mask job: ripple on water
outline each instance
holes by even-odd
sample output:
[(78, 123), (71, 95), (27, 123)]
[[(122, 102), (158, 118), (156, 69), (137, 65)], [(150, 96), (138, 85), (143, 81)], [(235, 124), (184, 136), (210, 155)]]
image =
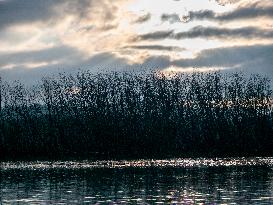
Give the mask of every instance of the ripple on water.
[(272, 166), (273, 158), (231, 158), (221, 159), (181, 159), (157, 160), (113, 161), (68, 161), (44, 162), (40, 161), (32, 162), (4, 162), (0, 164), (0, 204), (103, 204), (273, 204), (273, 171)]
[(273, 164), (273, 157), (265, 158), (255, 157), (257, 158), (221, 158), (207, 159), (203, 158), (195, 159), (180, 159), (158, 160), (133, 160), (129, 161), (125, 160), (115, 161), (110, 160), (108, 161), (52, 161), (54, 162), (46, 161), (18, 162), (4, 162), (0, 163), (0, 169), (83, 169), (106, 168), (143, 168), (156, 167), (160, 168), (169, 167), (183, 167), (187, 168), (192, 167), (216, 167), (245, 166), (259, 166), (263, 165), (272, 166)]

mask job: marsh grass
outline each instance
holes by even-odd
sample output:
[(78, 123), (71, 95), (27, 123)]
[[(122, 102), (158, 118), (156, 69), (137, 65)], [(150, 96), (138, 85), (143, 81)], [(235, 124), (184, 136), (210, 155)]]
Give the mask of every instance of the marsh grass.
[(242, 73), (224, 74), (220, 72), (198, 73), (174, 73), (170, 75), (155, 72), (147, 74), (125, 73), (103, 73), (93, 74), (89, 72), (81, 72), (75, 75), (60, 74), (56, 76), (42, 78), (40, 85), (28, 88), (19, 82), (9, 84), (0, 80), (0, 159), (31, 159), (36, 158), (52, 159), (81, 158), (104, 159), (155, 158), (182, 157), (216, 157), (239, 156), (264, 156), (273, 154), (272, 90), (268, 79), (259, 75), (252, 75), (246, 78)]

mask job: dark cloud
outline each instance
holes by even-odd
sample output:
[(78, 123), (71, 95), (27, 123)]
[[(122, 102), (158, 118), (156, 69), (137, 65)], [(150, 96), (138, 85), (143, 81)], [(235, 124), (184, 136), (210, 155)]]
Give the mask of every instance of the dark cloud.
[[(273, 45), (239, 46), (235, 47), (211, 49), (202, 51), (196, 58), (190, 59), (181, 59), (173, 61), (167, 56), (152, 56), (141, 62), (133, 64), (124, 58), (118, 57), (111, 53), (101, 53), (86, 59), (84, 55), (79, 50), (66, 46), (60, 45), (60, 42), (55, 42), (56, 46), (52, 48), (39, 51), (29, 51), (14, 53), (2, 52), (0, 55), (0, 74), (11, 80), (20, 79), (31, 83), (45, 75), (54, 74), (65, 71), (71, 73), (78, 71), (78, 68), (85, 70), (87, 69), (96, 72), (117, 70), (115, 71), (130, 70), (139, 71), (155, 69), (163, 69), (173, 65), (184, 68), (189, 67), (216, 67), (223, 68), (243, 69), (247, 72), (260, 72), (273, 77), (272, 61)], [(75, 18), (72, 24), (81, 25), (79, 29), (92, 33), (91, 29), (104, 30), (116, 29), (118, 18), (116, 17), (119, 4), (112, 5), (110, 0), (103, 0), (98, 2), (91, 0), (75, 0), (71, 1), (65, 0), (0, 0), (0, 32), (1, 40), (8, 42), (8, 45), (15, 46), (24, 39), (29, 39), (30, 33), (19, 35), (14, 32), (14, 34), (5, 29), (10, 26), (27, 23), (46, 22), (54, 24), (57, 20), (61, 20), (66, 16), (70, 14), (75, 14)], [(207, 27), (198, 26), (184, 32), (176, 32), (172, 30), (153, 32), (138, 36), (132, 39), (132, 43), (144, 40), (150, 40), (200, 38), (208, 38), (225, 40), (242, 39), (273, 39), (273, 30), (250, 27), (235, 28)], [(251, 6), (241, 7), (231, 12), (221, 14), (208, 10), (189, 13), (189, 17), (180, 18), (178, 14), (163, 14), (161, 17), (162, 21), (168, 21), (171, 23), (187, 20), (187, 18), (200, 20), (207, 19), (221, 22), (258, 17), (273, 17), (273, 7), (251, 4)], [(181, 47), (156, 45), (130, 45), (124, 48), (166, 51), (175, 51), (183, 49)], [(48, 61), (48, 65), (33, 69), (27, 68), (28, 63), (38, 64)], [(136, 19), (135, 23), (142, 23), (148, 21), (152, 16), (148, 14)], [(14, 69), (1, 69), (9, 65), (15, 65)], [(85, 25), (86, 19), (90, 20), (90, 24)], [(221, 2), (226, 2), (229, 0), (221, 0)], [(56, 64), (50, 64), (53, 62), (59, 62)], [(43, 24), (46, 26), (51, 24)]]
[(215, 19), (217, 14), (213, 11), (209, 10), (203, 10), (194, 12), (193, 11), (189, 12), (188, 16), (187, 16), (188, 21), (195, 20), (201, 20), (208, 19), (212, 20), (212, 19), (214, 20)]
[(181, 22), (181, 21), (178, 14), (163, 14), (161, 15), (161, 19), (163, 22), (167, 21), (171, 23)]
[(273, 44), (269, 45), (238, 46), (203, 50), (198, 56), (194, 58), (184, 58), (172, 61), (168, 56), (152, 56), (141, 63), (130, 64), (126, 59), (118, 57), (110, 53), (101, 53), (86, 60), (80, 59), (72, 64), (65, 64), (53, 65), (32, 69), (20, 67), (8, 70), (1, 70), (1, 75), (3, 75), (5, 79), (11, 80), (20, 79), (27, 83), (32, 84), (39, 80), (42, 76), (55, 74), (59, 72), (74, 73), (80, 70), (89, 70), (94, 72), (113, 71), (146, 71), (158, 69), (164, 69), (170, 67), (171, 65), (183, 68), (193, 67), (196, 68), (206, 67), (221, 68), (230, 68), (230, 71), (242, 71), (247, 74), (256, 73), (264, 74), (270, 78), (273, 78), (273, 60), (272, 56), (273, 50)]
[(133, 41), (144, 40), (159, 40), (171, 37), (174, 34), (172, 30), (170, 31), (158, 31), (150, 33), (145, 34), (138, 36), (134, 39), (133, 40)]
[(246, 19), (250, 19), (258, 17), (268, 17), (272, 18), (273, 16), (273, 7), (261, 7), (251, 6), (253, 7), (239, 8), (230, 12), (220, 14), (213, 12), (215, 11), (208, 10), (194, 11), (196, 12), (190, 11), (188, 17), (189, 21), (194, 20), (210, 20), (223, 22), (226, 21), (230, 21)]
[(178, 47), (174, 46), (170, 46), (154, 45), (137, 45), (135, 46), (125, 47), (128, 48), (137, 49), (150, 50), (154, 50), (169, 51), (180, 51), (185, 49)]
[(190, 30), (185, 32), (176, 33), (173, 37), (173, 38), (177, 39), (190, 38), (196, 38), (200, 37), (209, 38), (247, 38), (245, 39), (252, 38), (259, 38), (263, 39), (268, 38), (273, 38), (273, 30), (264, 29), (260, 29), (255, 27), (247, 27), (230, 29), (226, 28), (212, 27), (207, 27), (197, 26)]
[(141, 39), (150, 39), (157, 40), (167, 38), (173, 35), (173, 31), (159, 31), (155, 32), (149, 33), (142, 35), (141, 34)]
[[(92, 57), (85, 59), (76, 51), (71, 50), (67, 47), (67, 54), (63, 61), (56, 65), (52, 65), (42, 66), (37, 68), (31, 69), (20, 65), (15, 67), (11, 69), (1, 69), (0, 65), (0, 75), (4, 77), (5, 80), (11, 81), (16, 80), (20, 80), (24, 83), (29, 84), (34, 84), (38, 82), (42, 77), (47, 76), (56, 75), (56, 74), (65, 72), (66, 73), (72, 74), (81, 70), (88, 70), (96, 72), (101, 72), (105, 70), (114, 70), (122, 67), (123, 66), (127, 65), (126, 60), (116, 57), (112, 54), (108, 53), (101, 53)], [(57, 52), (62, 48), (56, 48), (53, 52)], [(24, 55), (28, 57), (30, 53), (26, 54), (17, 54), (23, 56)], [(63, 56), (59, 56), (60, 58), (65, 57)], [(51, 56), (48, 58), (52, 60)], [(72, 62), (69, 61), (72, 59)]]
[(72, 63), (70, 62), (64, 61), (56, 65), (52, 65), (37, 67), (39, 68), (30, 69), (23, 66), (18, 66), (11, 69), (1, 69), (0, 65), (0, 75), (4, 77), (4, 79), (10, 81), (19, 80), (26, 84), (31, 85), (37, 83), (42, 77), (47, 76), (55, 75), (61, 72), (70, 73), (72, 74), (81, 71), (88, 70), (95, 73), (99, 72), (120, 71), (129, 71), (140, 72), (158, 69), (163, 69), (170, 66), (170, 60), (168, 56), (152, 56), (148, 58), (142, 63), (131, 63), (126, 60), (128, 59), (118, 57), (114, 54), (105, 52), (93, 56), (87, 59), (84, 59), (77, 55), (77, 53), (73, 53), (76, 55), (71, 55), (67, 56), (67, 59), (74, 58)]
[(222, 48), (211, 49), (203, 50), (196, 58), (190, 59), (183, 59), (177, 60), (172, 62), (173, 65), (181, 67), (212, 67), (227, 68), (231, 68), (243, 71), (247, 73), (261, 73), (269, 77), (273, 78), (273, 60), (272, 56), (273, 50), (273, 44), (269, 45), (264, 45), (242, 46), (238, 46)]
[(228, 4), (232, 4), (237, 3), (243, 0), (216, 0), (216, 2), (220, 5), (224, 6)]
[(143, 23), (149, 21), (151, 19), (151, 15), (152, 14), (148, 13), (145, 15), (141, 16), (137, 19), (133, 22), (135, 23)]
[(223, 39), (227, 38), (231, 39), (238, 38), (243, 38), (247, 39), (252, 38), (269, 39), (273, 38), (273, 30), (265, 29), (261, 29), (254, 27), (247, 27), (230, 29), (226, 28), (213, 27), (209, 27), (197, 26), (188, 31), (184, 32), (175, 33), (172, 31), (161, 31), (150, 33), (145, 34), (138, 37), (137, 40), (159, 40), (168, 38), (173, 39), (177, 39), (177, 40), (181, 39), (192, 38), (221, 38)]
[[(273, 16), (273, 6), (268, 6), (268, 1), (265, 1), (267, 4), (263, 4), (259, 2), (250, 3), (247, 5), (242, 5), (240, 6), (236, 9), (232, 11), (223, 13), (217, 13), (211, 10), (190, 11), (187, 15), (181, 16), (181, 19), (178, 14), (162, 14), (161, 19), (163, 21), (167, 21), (171, 23), (181, 22), (186, 22), (196, 20), (209, 20), (223, 22), (228, 21), (232, 21), (250, 19), (260, 17), (267, 17), (272, 18)], [(231, 2), (232, 1), (218, 1), (220, 4), (220, 2), (224, 4), (231, 3), (235, 3), (235, 1)]]
[(273, 7), (259, 7), (261, 8), (255, 7), (250, 7), (248, 8), (241, 8), (236, 10), (232, 12), (226, 13), (220, 15), (216, 15), (216, 19), (217, 19), (221, 21), (226, 21), (235, 20), (252, 18), (259, 17), (273, 17)]
[[(17, 25), (21, 24), (38, 22), (42, 22), (46, 23), (45, 26), (49, 26), (54, 23), (58, 20), (62, 19), (68, 15), (71, 14), (75, 15), (75, 24), (79, 23), (82, 19), (86, 19), (90, 13), (91, 9), (99, 14), (99, 20), (103, 21), (103, 26), (98, 29), (105, 30), (109, 30), (116, 27), (116, 24), (112, 22), (116, 19), (116, 12), (118, 8), (110, 3), (106, 0), (101, 0), (99, 4), (92, 0), (75, 0), (71, 1), (63, 0), (5, 0), (0, 2), (0, 30), (4, 30), (6, 28), (10, 26)], [(98, 8), (104, 11), (102, 12), (96, 8)]]
[(80, 52), (75, 49), (70, 47), (64, 46), (57, 46), (59, 47), (55, 47), (38, 51), (29, 51), (14, 53), (0, 53), (0, 68), (10, 64), (14, 64), (31, 63), (48, 62), (66, 60), (67, 58), (67, 61), (73, 59), (79, 58), (83, 55)]
[(58, 7), (60, 4), (64, 2), (64, 0), (34, 0), (36, 1), (30, 0), (7, 0), (3, 1), (0, 1), (0, 29), (2, 29), (8, 26), (15, 24), (25, 23), (29, 22), (42, 21), (46, 19), (48, 19), (56, 15), (56, 13), (53, 9), (54, 7)]

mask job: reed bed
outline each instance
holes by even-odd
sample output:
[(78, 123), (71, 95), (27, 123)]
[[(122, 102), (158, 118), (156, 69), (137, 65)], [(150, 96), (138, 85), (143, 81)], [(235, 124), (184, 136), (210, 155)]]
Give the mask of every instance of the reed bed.
[(63, 159), (78, 158), (101, 159), (128, 159), (151, 158), (196, 157), (273, 156), (273, 129), (272, 92), (269, 79), (259, 75), (245, 76), (241, 73), (224, 74), (220, 72), (198, 73), (180, 73), (164, 74), (160, 72), (144, 73), (131, 73), (119, 72), (94, 74), (90, 72), (80, 72), (74, 75), (60, 74), (56, 76), (43, 78), (39, 85), (28, 87), (19, 82), (7, 83), (0, 79), (0, 159)]

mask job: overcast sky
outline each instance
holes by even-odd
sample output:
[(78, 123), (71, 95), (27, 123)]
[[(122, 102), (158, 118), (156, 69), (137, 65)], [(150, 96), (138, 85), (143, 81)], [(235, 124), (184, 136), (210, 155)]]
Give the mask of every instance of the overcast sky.
[(74, 72), (80, 70), (104, 71), (141, 70), (159, 69), (165, 72), (171, 71), (190, 72), (194, 69), (204, 71), (211, 69), (222, 69), (230, 71), (242, 71), (246, 73), (261, 73), (273, 79), (273, 0), (132, 0), (0, 0), (0, 74), (9, 80), (19, 79), (31, 83), (36, 82), (41, 76), (61, 72)]

